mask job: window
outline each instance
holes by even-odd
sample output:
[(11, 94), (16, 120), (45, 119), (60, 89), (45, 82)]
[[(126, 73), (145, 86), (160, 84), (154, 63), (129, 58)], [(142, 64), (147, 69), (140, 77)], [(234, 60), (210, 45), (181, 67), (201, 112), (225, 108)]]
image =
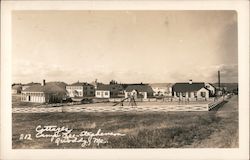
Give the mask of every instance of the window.
[(197, 97), (197, 92), (194, 92), (194, 96)]
[(186, 97), (186, 93), (184, 91), (182, 94), (182, 97)]
[(180, 95), (179, 91), (178, 93), (177, 91), (176, 96), (179, 97)]
[(105, 91), (105, 95), (107, 96), (108, 95), (108, 91)]
[(95, 93), (98, 95), (100, 95), (100, 92), (98, 91)]
[(206, 97), (206, 92), (201, 92), (201, 97)]

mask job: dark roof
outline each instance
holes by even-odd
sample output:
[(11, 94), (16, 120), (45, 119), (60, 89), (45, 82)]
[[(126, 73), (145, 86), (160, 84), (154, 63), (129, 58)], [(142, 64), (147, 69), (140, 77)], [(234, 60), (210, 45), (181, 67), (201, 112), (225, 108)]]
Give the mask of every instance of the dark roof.
[(110, 85), (106, 85), (102, 84), (103, 85), (98, 85), (96, 90), (110, 90), (111, 86), (110, 88)]
[(51, 93), (55, 93), (66, 94), (67, 92), (65, 88), (65, 87), (62, 86), (62, 84), (60, 85), (54, 82), (51, 82), (47, 83), (43, 86), (39, 85), (41, 84), (35, 85), (34, 85), (24, 90), (24, 92), (38, 92)]
[(41, 83), (29, 82), (31, 83), (23, 84), (23, 86), (29, 86), (36, 85), (40, 84), (41, 86)]
[(130, 92), (134, 90), (138, 91), (139, 92), (149, 92), (147, 93), (153, 92), (152, 88), (148, 85), (129, 85), (125, 90), (127, 91), (125, 92)]
[(70, 85), (71, 86), (92, 86), (94, 85), (84, 82), (76, 82)]
[(173, 83), (153, 83), (149, 84), (151, 87), (172, 87), (173, 85)]
[(123, 89), (123, 86), (120, 84), (100, 84), (98, 85), (96, 90), (107, 90), (112, 91), (116, 90)]
[(173, 91), (176, 92), (186, 92), (197, 91), (204, 87), (205, 89), (205, 83), (201, 82), (193, 82), (192, 84), (186, 83), (175, 83), (172, 88), (173, 88)]
[(210, 85), (215, 88), (216, 88), (214, 84), (210, 83), (205, 83)]

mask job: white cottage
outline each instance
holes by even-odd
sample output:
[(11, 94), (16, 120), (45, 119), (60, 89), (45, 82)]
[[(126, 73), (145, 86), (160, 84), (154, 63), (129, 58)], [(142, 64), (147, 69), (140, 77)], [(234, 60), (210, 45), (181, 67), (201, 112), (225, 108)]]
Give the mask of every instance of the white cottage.
[(153, 92), (152, 88), (148, 85), (142, 84), (138, 85), (129, 85), (125, 90), (125, 98), (127, 98), (131, 96), (133, 96), (136, 100), (136, 98), (140, 98), (147, 99), (148, 97), (152, 97), (153, 96)]
[(173, 92), (173, 96), (175, 97), (184, 98), (207, 98), (207, 99), (215, 94), (215, 89), (211, 84), (202, 82), (192, 82), (192, 80), (191, 80), (187, 83), (178, 83), (174, 84), (172, 88)]
[(42, 103), (57, 103), (62, 102), (63, 99), (67, 97), (67, 92), (63, 83), (57, 82), (53, 82), (45, 83), (45, 81), (44, 80), (42, 85), (39, 84), (31, 86), (27, 88), (21, 92), (21, 101), (25, 102)]
[(77, 82), (70, 85), (68, 85), (67, 84), (66, 89), (70, 97), (94, 97), (95, 93), (95, 90), (94, 85), (92, 85), (88, 83), (84, 82)]
[(154, 92), (154, 94), (153, 92), (154, 96), (163, 96), (167, 97), (168, 96), (172, 96), (172, 85), (174, 84), (168, 83), (153, 83), (149, 85), (152, 87), (152, 88)]
[(111, 93), (110, 90), (110, 86), (109, 85), (105, 85), (101, 84), (103, 85), (98, 85), (95, 92), (95, 97), (98, 98), (110, 98)]

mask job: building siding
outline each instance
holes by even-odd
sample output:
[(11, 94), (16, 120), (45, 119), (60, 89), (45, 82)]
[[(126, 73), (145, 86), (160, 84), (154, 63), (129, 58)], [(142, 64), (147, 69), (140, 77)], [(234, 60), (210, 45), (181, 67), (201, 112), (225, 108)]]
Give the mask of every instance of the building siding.
[(95, 95), (96, 98), (110, 98), (110, 91), (106, 90), (96, 90)]

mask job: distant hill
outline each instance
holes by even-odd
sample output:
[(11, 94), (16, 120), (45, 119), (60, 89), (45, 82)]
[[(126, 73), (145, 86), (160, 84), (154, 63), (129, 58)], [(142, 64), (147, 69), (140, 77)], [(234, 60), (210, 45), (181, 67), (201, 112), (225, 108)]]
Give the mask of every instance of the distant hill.
[[(226, 87), (228, 91), (231, 91), (235, 89), (238, 89), (238, 83), (221, 83), (220, 87), (221, 86), (222, 87)], [(216, 87), (218, 87), (218, 83), (214, 83), (212, 84)]]

